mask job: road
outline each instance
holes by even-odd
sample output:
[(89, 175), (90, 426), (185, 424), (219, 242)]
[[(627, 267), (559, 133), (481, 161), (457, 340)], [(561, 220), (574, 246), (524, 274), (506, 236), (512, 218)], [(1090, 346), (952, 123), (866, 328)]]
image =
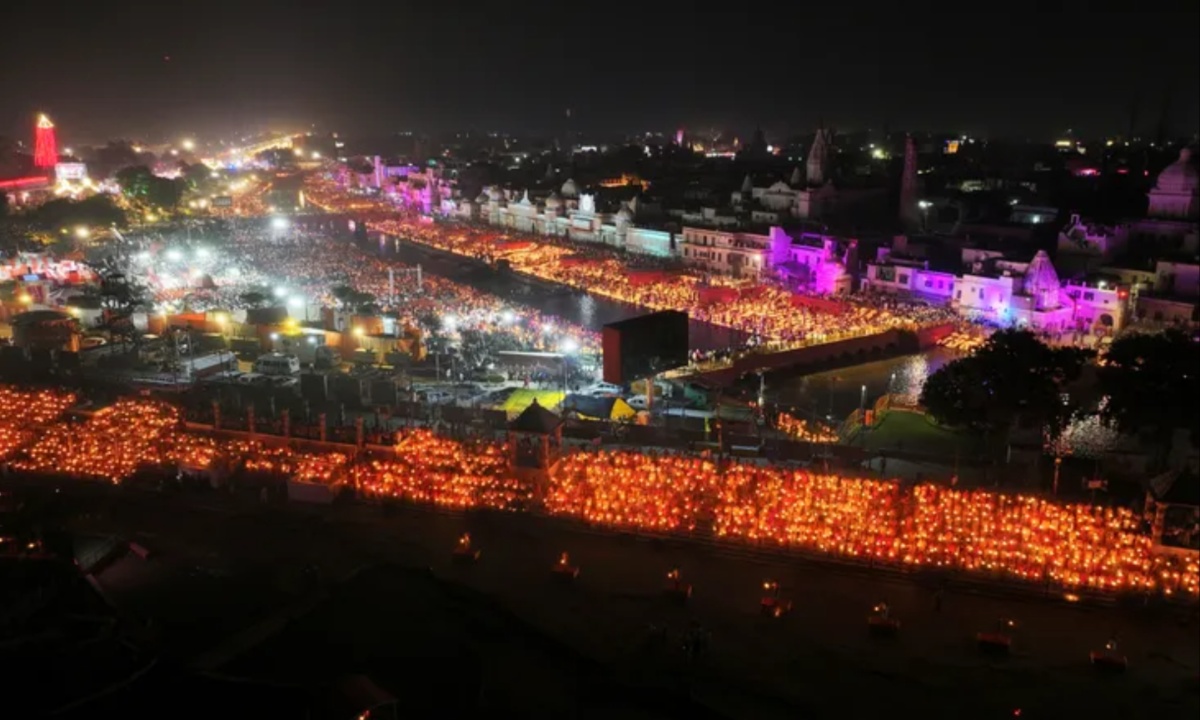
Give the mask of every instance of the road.
[[(736, 548), (644, 539), (587, 530), (560, 521), (523, 515), (450, 515), (415, 508), (270, 506), (221, 494), (176, 497), (93, 488), (108, 495), (109, 510), (76, 522), (80, 531), (139, 533), (157, 555), (156, 559), (124, 559), (100, 578), (114, 600), (164, 627), (180, 657), (237, 656), (223, 637), (266, 618), (299, 598), (286, 587), (299, 567), (314, 563), (328, 582), (372, 562), (424, 567), (493, 597), (523, 619), (620, 672), (646, 672), (646, 663), (635, 651), (650, 623), (664, 624), (678, 637), (694, 618), (712, 633), (711, 652), (691, 673), (692, 697), (731, 717), (864, 717), (887, 711), (920, 717), (1001, 718), (1020, 708), (1022, 717), (1195, 717), (1200, 708), (1195, 682), (1200, 668), (1200, 636), (1194, 622), (1123, 610), (950, 593), (936, 612), (930, 591), (906, 580), (788, 560), (757, 557)], [(979, 655), (972, 635), (1001, 616), (1020, 619), (1015, 655), (999, 661)], [(1099, 677), (1087, 663), (1087, 654), (1115, 632), (1131, 662), (1131, 672), (1119, 677)], [(885, 642), (866, 637), (865, 611), (882, 598), (904, 624), (900, 638)], [(775, 578), (796, 602), (796, 612), (780, 620), (763, 619), (757, 609), (763, 579)], [(676, 566), (696, 588), (689, 608), (674, 608), (660, 596), (664, 573)], [(582, 571), (575, 588), (556, 587), (550, 580), (549, 565), (565, 549)], [(476, 567), (454, 566), (449, 553), (457, 537), (468, 529), (484, 556)]]

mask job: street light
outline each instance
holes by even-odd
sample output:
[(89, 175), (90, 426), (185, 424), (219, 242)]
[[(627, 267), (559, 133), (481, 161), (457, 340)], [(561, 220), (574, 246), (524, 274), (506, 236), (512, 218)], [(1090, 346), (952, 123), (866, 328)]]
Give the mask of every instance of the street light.
[(80, 239), (85, 239), (90, 237), (90, 229), (85, 226), (81, 225), (75, 227), (74, 232), (75, 236)]

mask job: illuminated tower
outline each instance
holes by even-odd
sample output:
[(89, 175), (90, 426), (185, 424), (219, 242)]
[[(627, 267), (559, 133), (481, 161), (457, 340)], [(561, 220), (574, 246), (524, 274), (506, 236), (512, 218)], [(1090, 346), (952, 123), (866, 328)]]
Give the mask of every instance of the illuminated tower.
[(917, 153), (914, 139), (910, 135), (906, 137), (903, 170), (899, 203), (900, 219), (906, 230), (914, 230), (921, 225), (921, 217), (918, 204), (919, 183), (917, 169)]
[(35, 167), (42, 170), (53, 169), (58, 161), (58, 155), (55, 126), (45, 114), (40, 114), (36, 125), (35, 136), (35, 150), (34, 159)]

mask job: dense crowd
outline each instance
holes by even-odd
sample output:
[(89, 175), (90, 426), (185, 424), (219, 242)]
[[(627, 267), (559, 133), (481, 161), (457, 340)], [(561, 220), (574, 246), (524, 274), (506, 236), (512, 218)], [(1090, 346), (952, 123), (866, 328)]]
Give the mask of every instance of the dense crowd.
[(350, 243), (334, 239), (330, 229), (319, 224), (277, 228), (253, 221), (231, 223), (214, 232), (158, 234), (135, 238), (136, 246), (121, 262), (131, 267), (132, 275), (146, 279), (156, 305), (166, 311), (238, 310), (261, 301), (288, 303), (298, 315), (315, 306), (339, 307), (348, 301), (336, 294), (337, 288), (349, 288), (358, 293), (359, 304), (366, 300), (397, 315), (399, 325), (417, 327), (434, 319), (438, 326), (424, 328), (454, 338), (469, 330), (506, 337), (509, 345), (522, 350), (556, 352), (566, 346), (583, 353), (599, 353), (600, 334), (438, 276), (424, 274), (419, 279), (413, 267), (369, 254)]
[(147, 400), (124, 400), (94, 413), (81, 424), (59, 420), (70, 396), (0, 391), (0, 404), (25, 401), (43, 409), (44, 427), (32, 427), (25, 416), (3, 415), (0, 428), (14, 428), (19, 421), (32, 429), (24, 445), (5, 447), (3, 463), (23, 471), (122, 481), (142, 468), (240, 468), (309, 482), (350, 487), (365, 498), (388, 498), (462, 508), (537, 509), (607, 527), (663, 532), (707, 532), (728, 540), (787, 548), (898, 567), (946, 569), (997, 578), (1099, 592), (1146, 592), (1195, 596), (1200, 592), (1200, 570), (1195, 559), (1155, 552), (1145, 519), (1127, 509), (930, 485), (906, 488), (897, 482), (865, 479), (779, 466), (665, 453), (625, 451), (576, 451), (560, 459), (540, 497), (511, 471), (509, 446), (487, 441), (458, 442), (421, 429), (399, 433), (392, 453), (355, 462), (338, 452), (304, 452), (185, 431), (175, 408)]

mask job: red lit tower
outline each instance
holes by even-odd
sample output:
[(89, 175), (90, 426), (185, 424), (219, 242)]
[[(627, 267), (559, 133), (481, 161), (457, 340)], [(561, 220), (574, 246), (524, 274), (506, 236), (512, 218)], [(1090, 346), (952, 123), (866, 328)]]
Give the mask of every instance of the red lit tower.
[(52, 170), (58, 162), (58, 155), (55, 126), (45, 114), (40, 114), (37, 121), (35, 133), (35, 142), (34, 165), (40, 170)]

